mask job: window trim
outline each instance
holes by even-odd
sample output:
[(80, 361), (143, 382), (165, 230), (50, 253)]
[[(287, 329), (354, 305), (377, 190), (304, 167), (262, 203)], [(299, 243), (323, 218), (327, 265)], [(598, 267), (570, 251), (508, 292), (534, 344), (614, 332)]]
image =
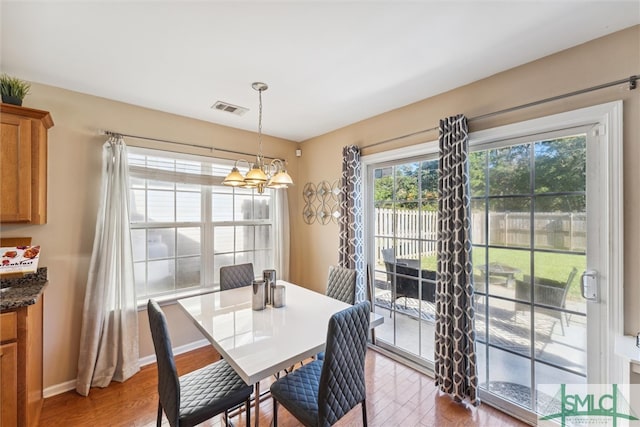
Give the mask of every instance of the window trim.
[[(159, 179), (177, 184), (193, 184), (200, 185), (201, 221), (148, 222), (145, 216), (145, 222), (135, 222), (129, 221), (131, 230), (147, 230), (157, 228), (169, 228), (196, 227), (201, 229), (200, 253), (200, 282), (199, 286), (181, 290), (175, 289), (162, 294), (140, 296), (136, 295), (138, 311), (146, 309), (146, 302), (150, 297), (162, 304), (171, 304), (182, 298), (214, 292), (218, 290), (215, 280), (213, 243), (215, 236), (215, 228), (221, 226), (270, 226), (273, 233), (275, 229), (274, 207), (273, 203), (274, 197), (273, 191), (268, 190), (259, 197), (269, 197), (269, 219), (231, 220), (213, 220), (212, 195), (216, 187), (221, 187), (224, 177), (204, 174), (166, 171), (134, 165), (129, 165), (130, 176), (138, 179), (149, 180)], [(163, 157), (172, 161), (183, 160), (218, 166), (222, 165), (231, 167), (235, 164), (232, 160), (137, 147), (129, 147), (129, 155), (142, 156)], [(254, 248), (246, 250), (236, 251), (234, 242), (234, 251), (224, 253), (265, 252), (271, 252), (271, 257), (275, 256), (272, 247), (256, 249), (254, 239)], [(233, 188), (230, 194), (234, 197), (240, 195), (245, 196), (250, 195), (253, 201), (258, 194), (255, 190), (237, 195)], [(146, 264), (149, 260), (145, 253), (145, 260), (136, 262)], [(177, 254), (173, 254), (173, 260), (177, 260)], [(143, 190), (145, 194), (148, 190), (145, 185)], [(180, 189), (173, 188), (174, 193)]]

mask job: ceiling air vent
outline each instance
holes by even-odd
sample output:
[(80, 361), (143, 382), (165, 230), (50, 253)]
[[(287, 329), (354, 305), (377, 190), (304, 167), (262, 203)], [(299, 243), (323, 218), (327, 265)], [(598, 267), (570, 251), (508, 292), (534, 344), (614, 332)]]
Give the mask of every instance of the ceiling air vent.
[(250, 109), (221, 101), (216, 101), (211, 108), (215, 110), (227, 112), (240, 116), (246, 113)]

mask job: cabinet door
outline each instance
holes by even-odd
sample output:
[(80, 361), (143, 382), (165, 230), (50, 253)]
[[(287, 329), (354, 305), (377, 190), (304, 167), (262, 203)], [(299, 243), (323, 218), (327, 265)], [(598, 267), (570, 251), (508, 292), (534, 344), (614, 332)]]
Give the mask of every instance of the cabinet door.
[(12, 427), (17, 425), (17, 342), (5, 344), (0, 346), (0, 427)]
[(32, 181), (31, 154), (31, 122), (32, 121), (3, 113), (1, 120), (0, 137), (0, 222), (27, 222), (31, 220)]

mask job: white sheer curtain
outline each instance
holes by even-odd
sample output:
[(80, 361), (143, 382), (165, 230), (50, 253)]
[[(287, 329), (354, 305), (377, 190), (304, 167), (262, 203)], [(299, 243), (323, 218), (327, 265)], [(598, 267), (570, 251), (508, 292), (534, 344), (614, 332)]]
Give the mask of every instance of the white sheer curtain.
[(286, 189), (273, 190), (274, 216), (273, 240), (274, 244), (273, 250), (275, 267), (278, 279), (289, 280), (290, 238), (289, 214), (288, 205), (288, 197)]
[(112, 380), (125, 381), (139, 370), (138, 334), (137, 311), (129, 219), (129, 183), (127, 153), (127, 147), (121, 138), (112, 138), (103, 145), (103, 157), (101, 201), (97, 218), (93, 250), (85, 295), (76, 386), (77, 393), (87, 396), (91, 386), (106, 387)]

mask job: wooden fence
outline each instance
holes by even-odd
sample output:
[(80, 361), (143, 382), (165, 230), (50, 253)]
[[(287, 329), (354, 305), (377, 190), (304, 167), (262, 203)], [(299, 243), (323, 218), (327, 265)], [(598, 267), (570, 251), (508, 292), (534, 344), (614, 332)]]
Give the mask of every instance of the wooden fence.
[[(376, 256), (378, 262), (382, 262), (381, 249), (394, 246), (396, 258), (405, 258), (420, 259), (420, 254), (427, 256), (435, 254), (437, 249), (437, 213), (426, 211), (420, 212), (416, 210), (398, 210), (379, 208), (375, 210), (375, 224)], [(396, 237), (395, 243), (389, 238)]]
[[(586, 250), (586, 238), (587, 232), (586, 213), (558, 212), (536, 212), (532, 225), (530, 212), (491, 212), (487, 222), (483, 213), (472, 213), (472, 238), (474, 244), (487, 244), (508, 247), (531, 247), (531, 225), (534, 229), (533, 238), (535, 248), (542, 249), (567, 250), (581, 252)], [(382, 262), (381, 249), (394, 246), (397, 258), (420, 258), (435, 255), (437, 248), (437, 212), (404, 209), (398, 210), (380, 208), (375, 210), (375, 231), (376, 257), (378, 262)]]

